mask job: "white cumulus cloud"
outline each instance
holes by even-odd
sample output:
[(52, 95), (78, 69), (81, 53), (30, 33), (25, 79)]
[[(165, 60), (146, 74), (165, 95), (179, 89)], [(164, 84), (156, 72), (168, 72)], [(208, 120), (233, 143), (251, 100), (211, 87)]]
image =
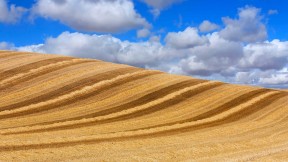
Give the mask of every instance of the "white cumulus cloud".
[(203, 32), (209, 32), (213, 31), (220, 28), (219, 27), (218, 25), (207, 20), (204, 20), (199, 26), (200, 31)]
[(149, 11), (154, 15), (155, 18), (159, 16), (161, 11), (162, 10), (172, 5), (173, 4), (178, 3), (184, 0), (140, 0), (144, 2), (149, 6), (153, 8), (153, 9)]
[(127, 41), (123, 41), (110, 35), (93, 35), (78, 33), (64, 32), (55, 38), (52, 37), (47, 39), (44, 44), (34, 45), (19, 47), (18, 50), (23, 51), (30, 51), (44, 53), (55, 53), (78, 57), (93, 58), (112, 62), (123, 63), (142, 67), (159, 62), (162, 46), (159, 42), (147, 42), (135, 43)]
[(183, 0), (141, 0), (143, 1), (148, 4), (148, 5), (161, 10), (162, 9), (171, 5), (175, 3), (181, 2)]
[(38, 0), (34, 6), (32, 10), (33, 13), (40, 16), (57, 20), (73, 28), (81, 31), (104, 32), (120, 32), (125, 31), (131, 29), (142, 27), (149, 27), (150, 25), (140, 14), (136, 12), (133, 2), (129, 0)]
[(219, 73), (225, 75), (230, 75), (231, 71), (233, 71), (235, 67), (238, 63), (243, 54), (242, 46), (240, 43), (227, 41), (219, 36), (217, 32), (216, 32), (211, 35), (206, 36), (210, 43), (205, 45), (195, 47), (189, 50), (189, 56), (181, 60), (179, 65), (184, 72), (193, 75), (200, 75), (205, 76), (210, 75), (214, 73)]
[(5, 23), (15, 23), (20, 20), (20, 19), (22, 16), (26, 11), (26, 9), (22, 7), (18, 7), (13, 4), (9, 6), (8, 5), (6, 0), (0, 0), (0, 22)]
[(208, 43), (209, 42), (207, 38), (205, 37), (203, 37), (198, 34), (198, 29), (189, 27), (184, 30), (185, 31), (176, 32), (172, 32), (168, 33), (165, 39), (166, 44), (171, 47), (178, 48), (194, 48), (192, 47), (203, 45)]
[(253, 68), (257, 68), (263, 70), (269, 70), (274, 69), (278, 70), (283, 68), (287, 63), (288, 65), (288, 41), (284, 42), (277, 40), (270, 41), (272, 42), (267, 41), (260, 43), (253, 43), (249, 44), (244, 47), (244, 56), (241, 61), (240, 64), (241, 67), (250, 69)]
[(247, 7), (239, 9), (239, 19), (232, 19), (228, 17), (224, 17), (223, 20), (225, 27), (220, 33), (220, 35), (224, 38), (228, 40), (235, 41), (245, 42), (249, 43), (262, 41), (266, 40), (267, 36), (267, 33), (265, 25), (261, 22), (262, 17), (261, 17), (260, 13), (260, 9), (253, 7)]
[(273, 74), (271, 77), (267, 78), (260, 78), (259, 82), (262, 84), (276, 85), (281, 84), (288, 84), (288, 74)]
[[(223, 29), (219, 29), (215, 32), (199, 33), (198, 29), (192, 26), (188, 27), (182, 31), (168, 32), (164, 38), (164, 42), (160, 40), (162, 35), (155, 35), (150, 33), (149, 28), (143, 27), (137, 31), (137, 37), (142, 38), (147, 37), (148, 41), (138, 41), (134, 42), (121, 40), (111, 35), (87, 34), (76, 32), (64, 32), (58, 36), (47, 38), (43, 44), (30, 45), (22, 47), (14, 47), (12, 44), (5, 42), (0, 43), (0, 48), (5, 49), (10, 48), (25, 51), (31, 51), (43, 53), (54, 53), (63, 54), (71, 56), (91, 58), (143, 67), (151, 69), (157, 69), (172, 73), (182, 74), (209, 79), (217, 79), (228, 82), (250, 84), (271, 87), (277, 87), (288, 88), (287, 78), (288, 60), (288, 41), (281, 41), (276, 39), (271, 41), (266, 40), (266, 28), (262, 21), (259, 9), (252, 7), (246, 7), (239, 10), (239, 19), (234, 19), (226, 18)], [(58, 5), (64, 5), (70, 0), (57, 1)], [(203, 27), (202, 31), (212, 30), (212, 27)], [(107, 3), (114, 2), (119, 0), (108, 0)], [(103, 2), (102, 0), (93, 1), (93, 3)], [(205, 24), (214, 24), (207, 20)]]
[[(235, 42), (227, 40), (221, 37), (217, 31), (211, 34), (201, 35), (195, 31), (198, 37), (205, 39), (208, 43), (198, 44), (197, 46), (189, 44), (184, 48), (169, 44), (163, 44), (159, 41), (159, 37), (148, 41), (138, 42), (123, 41), (110, 35), (87, 34), (64, 32), (57, 37), (49, 37), (43, 44), (33, 45), (15, 48), (22, 51), (31, 51), (43, 53), (54, 53), (63, 54), (71, 56), (91, 58), (143, 67), (153, 69), (157, 69), (172, 73), (183, 74), (205, 78), (215, 78), (215, 76), (223, 81), (230, 81), (240, 83), (266, 85), (276, 85), (282, 87), (286, 85), (283, 71), (280, 76), (279, 70), (288, 67), (287, 56), (287, 50), (288, 46), (287, 42), (283, 42), (276, 40), (270, 42), (252, 43), (244, 45), (240, 42)], [(182, 35), (186, 40), (186, 34), (179, 35), (177, 39), (181, 40)]]
[(0, 50), (9, 50), (13, 49), (14, 45), (14, 44), (6, 42), (0, 42)]
[(268, 15), (274, 15), (278, 14), (278, 10), (269, 10), (268, 13)]
[(137, 37), (140, 38), (144, 38), (148, 37), (151, 33), (150, 30), (149, 30), (145, 28), (143, 29), (141, 29), (137, 31)]

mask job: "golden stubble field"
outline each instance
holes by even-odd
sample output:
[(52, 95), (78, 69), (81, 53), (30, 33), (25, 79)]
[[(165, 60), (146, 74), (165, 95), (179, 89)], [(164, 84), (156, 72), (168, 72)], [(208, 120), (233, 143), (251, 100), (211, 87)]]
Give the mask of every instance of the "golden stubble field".
[(213, 81), (202, 80), (184, 76), (172, 75), (158, 71), (146, 70), (125, 65), (115, 64), (101, 61), (53, 55), (22, 52), (0, 51), (0, 161), (162, 161), (248, 161), (252, 160), (261, 161), (283, 161), (288, 160), (288, 91), (236, 85)]

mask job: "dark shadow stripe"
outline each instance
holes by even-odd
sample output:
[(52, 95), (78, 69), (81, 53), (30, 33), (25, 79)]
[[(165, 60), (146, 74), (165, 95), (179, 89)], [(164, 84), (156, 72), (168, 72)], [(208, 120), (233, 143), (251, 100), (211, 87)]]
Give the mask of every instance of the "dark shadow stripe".
[(27, 72), (32, 69), (38, 68), (42, 66), (48, 65), (54, 63), (60, 62), (68, 60), (72, 60), (74, 58), (64, 57), (58, 57), (56, 58), (52, 58), (39, 61), (34, 62), (32, 63), (26, 64), (28, 65), (19, 66), (9, 70), (1, 72), (0, 75), (0, 81), (9, 77), (11, 77), (17, 74)]
[[(124, 115), (109, 119), (98, 121), (94, 121), (83, 123), (62, 126), (50, 128), (41, 129), (28, 131), (25, 131), (25, 133), (32, 133), (50, 131), (60, 130), (69, 129), (74, 129), (82, 127), (92, 126), (101, 124), (108, 123), (125, 120), (138, 117), (156, 112), (172, 106), (181, 102), (191, 97), (204, 92), (213, 88), (215, 88), (224, 84), (219, 82), (219, 83), (211, 85), (207, 85), (202, 87), (201, 88), (189, 91), (172, 99), (158, 104), (150, 107), (144, 110), (141, 110), (130, 114)], [(23, 131), (20, 133), (24, 133)]]
[[(145, 138), (152, 138), (164, 136), (169, 136), (179, 134), (181, 133), (194, 131), (211, 127), (213, 127), (224, 124), (233, 122), (246, 117), (266, 107), (271, 104), (275, 101), (283, 97), (287, 97), (287, 94), (283, 93), (279, 93), (281, 94), (275, 94), (266, 98), (265, 98), (246, 108), (237, 113), (227, 117), (214, 121), (200, 125), (195, 126), (191, 126), (184, 128), (174, 129), (161, 131), (143, 135), (135, 135), (118, 137), (99, 139), (94, 139), (74, 141), (60, 142), (50, 143), (34, 144), (30, 144), (18, 146), (13, 145), (3, 146), (0, 147), (0, 152), (13, 151), (25, 150), (36, 149), (57, 148), (64, 147), (82, 145), (86, 145), (97, 144), (97, 143), (114, 141), (131, 140), (137, 139), (139, 140)], [(102, 135), (105, 136), (105, 134)]]
[(8, 58), (14, 56), (23, 55), (27, 54), (31, 54), (31, 53), (17, 52), (10, 51), (7, 51), (0, 53), (0, 59), (4, 58)]
[(34, 79), (40, 76), (54, 72), (58, 70), (59, 70), (76, 65), (83, 64), (83, 63), (96, 62), (94, 61), (88, 60), (84, 60), (82, 61), (76, 62), (72, 62), (69, 64), (64, 65), (55, 67), (52, 67), (48, 69), (42, 70), (38, 72), (32, 73), (34, 74), (24, 76), (15, 80), (12, 80), (8, 82), (10, 83), (6, 83), (2, 86), (1, 84), (0, 87), (0, 91), (5, 91), (9, 89), (14, 87), (14, 86), (19, 84), (22, 83), (26, 82), (32, 79)]
[[(132, 108), (136, 106), (142, 105), (146, 103), (154, 100), (161, 97), (179, 90), (180, 89), (197, 84), (204, 82), (203, 80), (185, 80), (187, 81), (182, 81), (172, 85), (165, 87), (153, 92), (147, 94), (134, 100), (128, 102), (124, 104), (121, 104), (117, 106), (113, 106), (101, 111), (85, 115), (81, 115), (76, 117), (57, 120), (55, 120), (52, 122), (44, 122), (40, 124), (34, 124), (37, 125), (45, 125), (52, 124), (58, 122), (63, 122), (82, 119), (85, 118), (91, 118), (104, 115), (109, 115), (107, 114), (118, 112), (123, 110)], [(127, 83), (135, 81), (137, 79), (141, 79), (148, 76), (152, 76), (148, 74), (147, 74), (146, 75), (138, 76), (131, 78), (127, 78), (127, 79), (120, 82), (117, 82), (109, 86), (109, 88), (113, 88)], [(95, 98), (99, 94), (100, 94), (108, 89), (104, 87), (99, 90), (96, 91), (92, 94), (87, 94), (87, 97)], [(159, 73), (154, 73), (157, 74)]]
[[(114, 87), (112, 86), (114, 85), (108, 85), (100, 88), (96, 91), (95, 91), (88, 93), (81, 94), (80, 96), (75, 97), (55, 103), (43, 106), (40, 106), (34, 109), (29, 110), (21, 112), (11, 114), (7, 115), (0, 115), (1, 120), (2, 119), (16, 117), (33, 114), (45, 111), (50, 110), (63, 106), (67, 105), (72, 104), (85, 99), (90, 98), (94, 95), (100, 94), (102, 92), (107, 90)], [(118, 86), (119, 84), (123, 84), (128, 82), (133, 81), (136, 79), (138, 79), (153, 75), (154, 74), (145, 74), (147, 75), (142, 75), (134, 78), (130, 77), (123, 81), (119, 83), (117, 83), (113, 86)]]
[[(74, 91), (82, 88), (86, 86), (94, 84), (103, 80), (111, 79), (112, 78), (118, 75), (125, 74), (125, 73), (137, 71), (139, 69), (128, 67), (124, 67), (126, 68), (120, 68), (116, 70), (106, 71), (80, 80), (76, 80), (73, 82), (58, 89), (48, 93), (40, 95), (30, 99), (16, 103), (9, 105), (0, 107), (0, 111), (9, 110), (13, 110), (22, 107), (41, 102), (50, 100)], [(5, 117), (0, 117), (1, 120)]]
[(150, 107), (146, 109), (142, 110), (129, 114), (117, 117), (99, 122), (100, 123), (104, 123), (120, 121), (129, 119), (133, 119), (139, 117), (157, 112), (180, 103), (192, 97), (204, 92), (220, 86), (226, 83), (219, 83), (221, 82), (214, 84), (210, 85), (206, 85), (198, 89), (194, 89), (186, 92), (180, 95), (174, 97), (173, 99), (169, 100), (163, 102)]
[(209, 111), (203, 113), (193, 117), (183, 120), (172, 122), (146, 127), (135, 129), (132, 130), (137, 130), (153, 128), (158, 127), (167, 126), (177, 124), (181, 124), (183, 123), (195, 121), (211, 117), (217, 115), (226, 111), (232, 108), (248, 101), (265, 93), (269, 92), (269, 90), (265, 89), (256, 89), (258, 90), (254, 90), (239, 96), (237, 98), (233, 99), (226, 103)]

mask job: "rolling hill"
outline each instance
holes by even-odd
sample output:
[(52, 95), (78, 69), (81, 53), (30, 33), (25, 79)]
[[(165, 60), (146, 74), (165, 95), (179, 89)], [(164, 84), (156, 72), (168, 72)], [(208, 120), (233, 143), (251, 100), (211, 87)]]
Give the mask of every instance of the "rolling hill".
[(177, 161), (194, 160), (198, 161), (249, 160), (288, 160), (288, 92), (258, 87), (235, 85), (215, 81), (201, 80), (186, 76), (173, 75), (158, 71), (142, 69), (126, 65), (117, 64), (96, 60), (84, 59), (55, 55), (7, 51), (0, 51), (0, 161), (135, 161)]

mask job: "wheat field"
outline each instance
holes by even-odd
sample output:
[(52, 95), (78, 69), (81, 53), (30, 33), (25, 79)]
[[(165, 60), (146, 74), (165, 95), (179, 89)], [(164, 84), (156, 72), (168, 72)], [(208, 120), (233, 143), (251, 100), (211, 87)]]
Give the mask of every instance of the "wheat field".
[(7, 51), (0, 51), (0, 161), (224, 161), (283, 161), (288, 160), (288, 91), (279, 90), (229, 84), (216, 81), (201, 80), (186, 76), (173, 75), (158, 71), (142, 69), (126, 65), (117, 64), (95, 60), (84, 59), (55, 55)]

